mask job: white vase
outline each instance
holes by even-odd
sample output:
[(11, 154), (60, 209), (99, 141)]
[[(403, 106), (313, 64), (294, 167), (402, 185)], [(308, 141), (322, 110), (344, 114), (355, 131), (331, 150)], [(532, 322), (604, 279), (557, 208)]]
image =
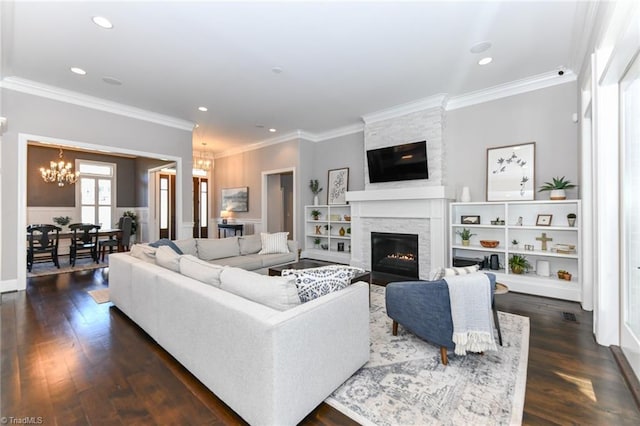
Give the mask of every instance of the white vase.
[(566, 194), (564, 189), (556, 189), (550, 191), (550, 199), (553, 200), (565, 200), (566, 198)]
[(319, 204), (319, 202), (318, 195), (314, 195), (314, 199), (313, 200), (314, 206), (320, 205)]
[(470, 202), (471, 200), (469, 187), (466, 187), (466, 186), (462, 188), (460, 199), (461, 202)]
[(538, 260), (536, 264), (536, 273), (538, 276), (542, 276), (546, 277), (550, 276), (550, 265), (548, 261), (542, 260)]

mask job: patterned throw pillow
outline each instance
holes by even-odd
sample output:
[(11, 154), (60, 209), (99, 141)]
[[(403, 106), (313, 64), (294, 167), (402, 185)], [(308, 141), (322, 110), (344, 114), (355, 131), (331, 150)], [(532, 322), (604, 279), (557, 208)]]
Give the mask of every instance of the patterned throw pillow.
[(275, 233), (261, 233), (261, 251), (257, 254), (270, 254), (289, 253), (287, 242), (289, 232), (279, 232)]
[(437, 268), (432, 271), (430, 275), (430, 280), (434, 281), (439, 280), (445, 277), (459, 275), (464, 275), (474, 273), (479, 270), (479, 265), (473, 265), (471, 266), (462, 267), (442, 268)]
[(302, 303), (312, 300), (324, 295), (346, 288), (355, 276), (364, 272), (364, 269), (349, 266), (337, 265), (330, 265), (321, 267), (296, 270), (294, 269), (282, 270), (282, 276), (294, 276), (296, 285), (298, 289), (298, 293)]

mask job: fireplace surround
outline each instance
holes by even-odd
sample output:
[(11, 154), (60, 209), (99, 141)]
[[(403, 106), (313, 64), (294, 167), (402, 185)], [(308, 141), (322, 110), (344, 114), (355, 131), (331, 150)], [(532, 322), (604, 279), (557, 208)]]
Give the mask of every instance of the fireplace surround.
[(371, 273), (373, 282), (388, 282), (392, 281), (418, 279), (419, 277), (419, 261), (418, 238), (418, 234), (411, 234), (371, 232)]

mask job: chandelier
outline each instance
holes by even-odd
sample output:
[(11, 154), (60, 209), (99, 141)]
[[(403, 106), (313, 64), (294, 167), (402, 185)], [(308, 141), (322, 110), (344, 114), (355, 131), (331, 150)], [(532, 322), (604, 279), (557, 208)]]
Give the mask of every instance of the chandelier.
[(194, 151), (193, 162), (193, 168), (202, 170), (207, 171), (211, 170), (213, 163), (212, 159), (208, 155), (206, 152), (198, 152)]
[(64, 163), (63, 158), (63, 153), (62, 148), (59, 148), (59, 162), (51, 161), (48, 170), (41, 166), (40, 170), (43, 180), (48, 183), (57, 183), (58, 187), (62, 187), (66, 184), (76, 184), (80, 172), (73, 172), (71, 162)]

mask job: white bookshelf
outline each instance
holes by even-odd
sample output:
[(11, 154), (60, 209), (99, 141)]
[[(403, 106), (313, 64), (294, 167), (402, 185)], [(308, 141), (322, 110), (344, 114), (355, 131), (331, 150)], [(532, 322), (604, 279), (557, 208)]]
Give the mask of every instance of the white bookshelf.
[[(449, 261), (452, 265), (454, 257), (478, 259), (497, 254), (500, 262), (500, 270), (488, 270), (495, 273), (498, 281), (507, 285), (512, 291), (582, 302), (582, 290), (581, 273), (582, 269), (580, 220), (581, 216), (581, 200), (561, 200), (554, 201), (483, 202), (451, 203), (449, 229), (450, 246)], [(514, 274), (509, 270), (508, 259), (515, 253), (526, 257), (533, 269), (524, 274)], [(538, 275), (535, 269), (538, 260), (548, 261), (551, 275), (547, 277)], [(469, 246), (464, 246), (457, 232), (464, 228), (469, 229), (473, 235)], [(556, 244), (575, 245), (575, 251), (567, 253), (553, 251)], [(461, 220), (462, 216), (480, 216), (480, 224), (463, 224)], [(538, 215), (552, 215), (550, 226), (541, 226), (537, 224)], [(495, 248), (485, 248), (480, 245), (480, 240), (497, 240), (501, 243)], [(557, 270), (565, 270), (572, 274), (571, 281), (558, 279)], [(547, 242), (547, 251), (542, 250), (542, 242), (537, 240), (544, 233), (553, 240)], [(567, 216), (570, 212), (578, 216), (574, 226), (569, 225)], [(504, 224), (491, 224), (498, 219), (504, 220)], [(514, 239), (518, 241), (517, 247), (511, 243)], [(522, 224), (518, 225), (518, 219), (522, 217)]]
[[(351, 236), (350, 232), (351, 226), (350, 218), (351, 210), (349, 205), (309, 205), (304, 207), (305, 221), (305, 247), (302, 255), (309, 258), (347, 264), (350, 262), (351, 254)], [(317, 209), (321, 214), (317, 220), (313, 219), (311, 212)], [(345, 235), (341, 235), (341, 228)]]

